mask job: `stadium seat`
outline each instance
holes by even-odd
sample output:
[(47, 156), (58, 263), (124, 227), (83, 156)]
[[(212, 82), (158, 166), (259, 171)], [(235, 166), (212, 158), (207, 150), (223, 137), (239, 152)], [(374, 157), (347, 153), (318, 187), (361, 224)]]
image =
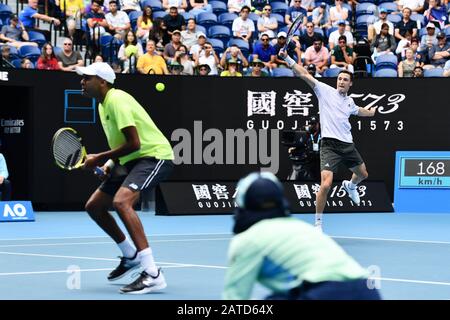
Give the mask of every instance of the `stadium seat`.
[(372, 24), (377, 20), (375, 16), (376, 15), (372, 15), (366, 14), (365, 15), (361, 15), (357, 17), (356, 23), (355, 26), (355, 30), (360, 36), (365, 37), (367, 36), (368, 25), (371, 24)]
[(207, 28), (213, 25), (216, 25), (218, 22), (217, 16), (213, 13), (200, 13), (197, 17), (196, 21), (198, 25), (201, 25)]
[(150, 6), (152, 9), (153, 13), (154, 13), (158, 11), (164, 11), (163, 7), (162, 6), (162, 1), (160, 0), (143, 0), (145, 1), (141, 1), (141, 6), (142, 10), (145, 6)]
[(378, 9), (384, 8), (385, 9), (386, 9), (388, 14), (398, 11), (398, 7), (396, 3), (392, 2), (384, 2), (379, 4)]
[(195, 17), (192, 13), (188, 12), (184, 12), (180, 14), (184, 17), (185, 21), (188, 21), (190, 19), (195, 19)]
[(359, 16), (366, 15), (375, 15), (377, 11), (377, 7), (375, 4), (368, 2), (362, 2), (364, 3), (359, 3), (356, 7), (355, 14), (357, 19)]
[(368, 3), (373, 4), (377, 1), (375, 0), (359, 0), (359, 3)]
[(21, 59), (15, 59), (11, 61), (11, 63), (15, 68), (20, 69), (21, 67)]
[(208, 36), (211, 38), (220, 39), (224, 44), (228, 43), (228, 42), (232, 35), (231, 31), (228, 27), (221, 25), (214, 25), (209, 28), (208, 32)]
[(42, 48), (42, 47), (47, 41), (45, 37), (42, 33), (30, 30), (28, 32), (29, 37), (29, 41), (37, 43), (40, 48)]
[(260, 17), (259, 15), (253, 12), (250, 12), (249, 17), (247, 17), (255, 23), (255, 28), (257, 24), (257, 22)]
[(288, 5), (284, 2), (278, 1), (274, 1), (276, 2), (271, 2), (271, 4), (270, 4), (272, 8), (272, 13), (280, 14), (280, 15), (284, 16), (288, 8)]
[(130, 23), (131, 23), (131, 27), (133, 31), (136, 31), (137, 27), (137, 22), (138, 18), (142, 15), (142, 12), (138, 11), (132, 11), (127, 15), (129, 15)]
[(392, 54), (385, 54), (377, 57), (376, 62), (375, 69), (377, 70), (384, 69), (389, 68), (387, 69), (392, 69), (397, 70), (398, 60), (397, 61), (397, 56)]
[(330, 27), (332, 28), (328, 28), (326, 31), (326, 35), (327, 39), (329, 38), (331, 33), (339, 29), (337, 28), (339, 27)]
[(276, 68), (272, 69), (272, 76), (275, 77), (294, 77), (294, 74), (292, 70), (288, 68)]
[(162, 18), (160, 19), (165, 18), (163, 17), (167, 15), (168, 14), (164, 11), (156, 11), (158, 12), (153, 12), (153, 21), (158, 18)]
[(34, 64), (40, 56), (41, 54), (41, 52), (38, 47), (29, 45), (26, 45), (19, 48), (19, 56), (22, 58), (26, 58), (30, 59)]
[(6, 4), (0, 3), (0, 20), (2, 21), (3, 25), (7, 25), (9, 21), (10, 15), (13, 13), (11, 8), (10, 6)]
[(204, 26), (198, 25), (196, 25), (196, 32), (203, 32), (206, 36), (207, 34), (207, 30)]
[(413, 20), (417, 22), (417, 28), (419, 29), (425, 26), (425, 17), (423, 15), (419, 14), (412, 14), (411, 16), (411, 20)]
[(278, 23), (278, 28), (280, 28), (286, 25), (284, 18), (284, 16), (280, 14), (274, 13), (270, 16), (275, 17)]
[(214, 50), (219, 57), (222, 53), (223, 53), (225, 49), (224, 44), (221, 40), (212, 38), (208, 40), (211, 44)]
[(395, 14), (388, 14), (387, 19), (389, 21), (393, 23), (394, 25), (394, 26), (402, 20), (402, 19), (401, 15)]
[(323, 74), (324, 77), (337, 77), (339, 73), (340, 73), (342, 69), (340, 68), (328, 68), (330, 69), (326, 69)]
[(219, 14), (218, 21), (219, 23), (228, 27), (231, 29), (233, 22), (238, 16), (234, 13), (224, 13), (220, 15)]
[(227, 5), (227, 4), (222, 1), (210, 1), (209, 4), (211, 5), (214, 15), (215, 13), (218, 17), (221, 14), (228, 12)]
[(54, 46), (53, 49), (54, 54), (57, 55), (61, 53), (62, 52), (62, 48), (58, 47), (59, 46)]
[(397, 77), (397, 70), (386, 68), (385, 69), (381, 69), (376, 71), (375, 73), (375, 77)]
[(247, 57), (249, 54), (249, 43), (244, 40), (236, 38), (231, 38), (228, 44), (228, 48), (229, 47), (233, 45), (237, 45), (241, 50), (243, 55)]
[(450, 39), (450, 26), (448, 26), (445, 30), (445, 32), (447, 40), (448, 42)]
[(425, 69), (424, 72), (424, 77), (443, 77), (443, 69), (441, 68), (433, 68), (431, 69)]

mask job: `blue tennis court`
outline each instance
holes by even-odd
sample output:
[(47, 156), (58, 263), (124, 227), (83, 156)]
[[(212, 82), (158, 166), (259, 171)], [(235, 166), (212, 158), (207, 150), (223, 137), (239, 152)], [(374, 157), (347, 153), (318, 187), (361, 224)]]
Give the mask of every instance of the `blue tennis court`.
[[(17, 299), (65, 299), (100, 300), (123, 299), (156, 300), (201, 300), (220, 299), (227, 262), (226, 254), (231, 237), (232, 219), (231, 215), (211, 216), (156, 216), (151, 212), (141, 212), (140, 215), (158, 264), (163, 268), (169, 286), (160, 293), (135, 296), (118, 294), (118, 288), (132, 281), (132, 274), (113, 283), (107, 281), (106, 276), (118, 264), (120, 252), (117, 247), (84, 212), (37, 212), (35, 222), (0, 223), (0, 300)], [(325, 214), (324, 231), (334, 239), (363, 266), (373, 271), (373, 283), (379, 286), (384, 299), (450, 299), (450, 235), (447, 227), (450, 222), (450, 216), (445, 214), (412, 214), (375, 213), (371, 214)], [(253, 299), (263, 298), (267, 291), (261, 287), (256, 287), (253, 293)], [(295, 216), (311, 224), (314, 220), (314, 216), (308, 214)]]

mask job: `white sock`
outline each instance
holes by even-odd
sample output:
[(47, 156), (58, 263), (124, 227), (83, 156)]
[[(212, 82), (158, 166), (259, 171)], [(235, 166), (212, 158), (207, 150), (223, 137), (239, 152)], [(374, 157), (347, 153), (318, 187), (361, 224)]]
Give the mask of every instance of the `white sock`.
[(322, 225), (322, 215), (324, 214), (320, 213), (316, 213), (315, 216), (315, 223), (316, 227), (318, 225)]
[(350, 189), (354, 189), (358, 186), (355, 184), (350, 180), (348, 185)]
[(135, 256), (136, 252), (136, 249), (131, 241), (127, 238), (125, 240), (118, 244), (119, 247), (122, 252), (123, 256), (127, 258), (131, 258)]
[(153, 276), (156, 276), (158, 272), (157, 266), (156, 265), (152, 254), (152, 250), (150, 247), (138, 252), (138, 257), (139, 257), (142, 268), (149, 274)]

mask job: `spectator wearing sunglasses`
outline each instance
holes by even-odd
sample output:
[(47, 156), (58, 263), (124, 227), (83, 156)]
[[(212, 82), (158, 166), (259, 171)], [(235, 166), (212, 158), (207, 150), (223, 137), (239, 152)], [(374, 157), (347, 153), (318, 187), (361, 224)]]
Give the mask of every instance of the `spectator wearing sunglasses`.
[(271, 15), (272, 10), (271, 6), (268, 4), (264, 6), (262, 16), (258, 19), (257, 23), (257, 27), (259, 32), (260, 38), (265, 32), (269, 37), (271, 39), (275, 38), (275, 31), (276, 31), (278, 27), (278, 23), (275, 17)]
[(293, 0), (293, 1), (291, 5), (287, 10), (285, 14), (285, 22), (289, 28), (295, 20), (298, 16), (303, 16), (302, 26), (304, 26), (307, 22), (307, 11), (306, 9), (302, 7), (302, 0)]

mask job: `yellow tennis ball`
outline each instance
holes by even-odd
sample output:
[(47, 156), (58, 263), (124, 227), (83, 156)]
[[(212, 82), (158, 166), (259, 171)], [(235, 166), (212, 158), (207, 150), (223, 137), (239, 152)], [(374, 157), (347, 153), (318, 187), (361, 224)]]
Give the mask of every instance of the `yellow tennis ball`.
[(165, 85), (163, 83), (159, 82), (160, 83), (157, 83), (155, 87), (156, 87), (156, 90), (161, 92), (165, 90)]

